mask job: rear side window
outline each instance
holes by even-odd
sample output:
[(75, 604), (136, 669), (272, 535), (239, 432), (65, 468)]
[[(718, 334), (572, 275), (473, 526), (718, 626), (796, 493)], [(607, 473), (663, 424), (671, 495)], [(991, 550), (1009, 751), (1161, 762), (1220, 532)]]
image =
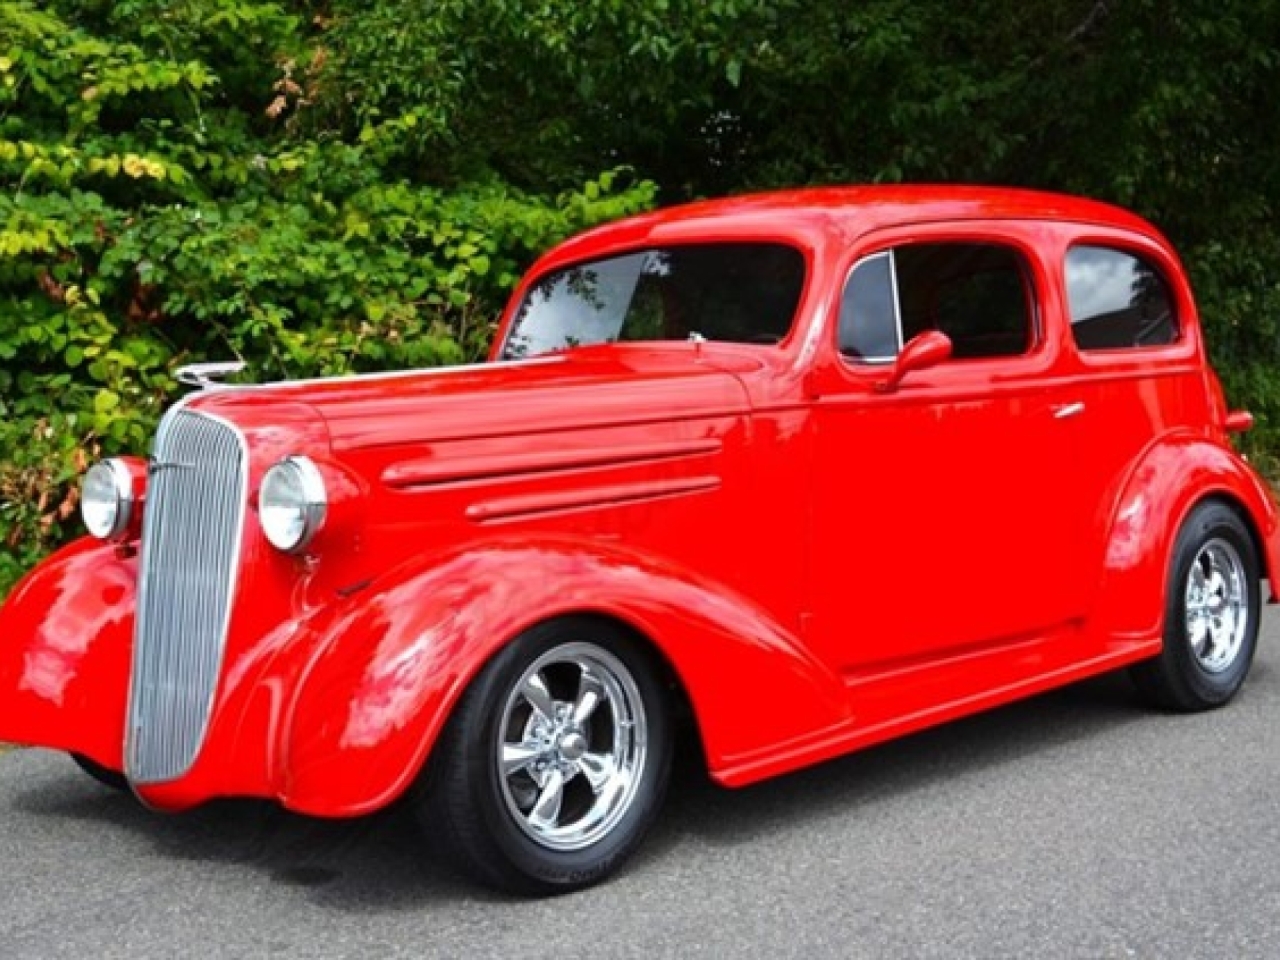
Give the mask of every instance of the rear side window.
[(1142, 348), (1170, 344), (1178, 341), (1179, 329), (1169, 285), (1157, 268), (1139, 256), (1113, 248), (1097, 246), (1077, 246), (1068, 251), (1065, 268), (1072, 332), (1076, 345), (1082, 350), (1110, 350)]
[(1010, 248), (995, 244), (963, 243), (909, 244), (862, 260), (851, 273), (844, 292), (840, 322), (840, 348), (847, 357), (864, 362), (892, 361), (905, 342), (928, 330), (940, 330), (952, 340), (954, 359), (973, 359), (1015, 356), (1027, 353), (1035, 344), (1035, 310), (1029, 281), (1020, 256)]

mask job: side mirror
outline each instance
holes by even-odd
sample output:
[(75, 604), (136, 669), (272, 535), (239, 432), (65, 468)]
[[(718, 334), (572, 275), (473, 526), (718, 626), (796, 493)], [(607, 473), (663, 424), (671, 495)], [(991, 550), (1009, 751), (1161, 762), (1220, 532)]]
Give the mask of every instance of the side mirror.
[(882, 393), (893, 392), (908, 374), (935, 366), (950, 358), (952, 351), (952, 342), (943, 332), (930, 330), (920, 334), (907, 343), (900, 352), (887, 378), (876, 384), (876, 391)]

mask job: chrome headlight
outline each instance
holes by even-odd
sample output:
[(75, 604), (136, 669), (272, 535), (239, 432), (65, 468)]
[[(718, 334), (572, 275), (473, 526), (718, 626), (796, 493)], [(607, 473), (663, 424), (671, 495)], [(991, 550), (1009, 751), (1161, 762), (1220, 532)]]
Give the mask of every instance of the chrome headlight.
[(283, 552), (297, 552), (308, 545), (322, 526), (327, 511), (327, 496), (322, 475), (312, 460), (302, 456), (290, 456), (276, 463), (265, 475), (259, 491), (259, 520), (265, 535), (272, 545)]
[(80, 505), (82, 518), (90, 534), (101, 539), (117, 539), (128, 530), (136, 499), (132, 476), (128, 468), (122, 461), (113, 458), (96, 463), (86, 473), (82, 481)]

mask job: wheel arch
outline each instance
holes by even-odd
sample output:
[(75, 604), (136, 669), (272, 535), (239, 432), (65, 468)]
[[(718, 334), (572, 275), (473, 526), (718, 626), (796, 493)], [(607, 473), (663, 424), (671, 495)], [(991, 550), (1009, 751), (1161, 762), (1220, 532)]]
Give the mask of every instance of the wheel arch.
[(130, 677), (137, 568), (136, 556), (105, 542), (86, 536), (65, 546), (27, 573), (0, 606), (0, 739), (83, 754), (106, 768), (122, 769), (125, 720)]
[[(1222, 502), (1241, 518), (1257, 552), (1261, 574), (1268, 577), (1280, 568), (1280, 527), (1275, 504), (1262, 479), (1236, 452), (1195, 433), (1181, 433), (1162, 437), (1143, 452), (1128, 475), (1115, 504), (1105, 546), (1101, 591), (1096, 618), (1104, 635), (1126, 640), (1142, 639), (1158, 642), (1163, 630), (1165, 594), (1169, 560), (1179, 530), (1196, 507), (1205, 502)], [(1272, 578), (1271, 599), (1276, 600), (1276, 583)]]
[[(409, 567), (369, 589), (367, 597), (316, 642), (308, 667), (281, 722), (275, 776), (277, 795), (292, 809), (325, 816), (355, 815), (383, 807), (401, 795), (422, 771), (435, 741), (466, 690), (496, 654), (518, 636), (537, 625), (569, 616), (596, 618), (618, 626), (645, 648), (675, 696), (675, 705), (686, 704), (711, 773), (739, 757), (841, 722), (848, 711), (840, 678), (812, 657), (799, 639), (762, 610), (724, 586), (653, 558), (637, 555), (615, 545), (561, 541), (523, 541), (488, 544)], [(785, 704), (786, 710), (758, 710), (760, 703)]]

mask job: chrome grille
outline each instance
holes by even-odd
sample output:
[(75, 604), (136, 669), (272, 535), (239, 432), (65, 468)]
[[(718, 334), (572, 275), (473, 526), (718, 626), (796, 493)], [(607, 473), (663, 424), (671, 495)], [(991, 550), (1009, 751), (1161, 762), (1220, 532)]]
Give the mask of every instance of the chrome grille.
[(141, 578), (137, 608), (125, 770), (130, 780), (141, 784), (165, 782), (182, 776), (192, 767), (204, 739), (222, 662), (234, 590), (247, 493), (247, 454), (243, 437), (235, 428), (216, 418), (179, 407), (164, 417), (156, 436), (145, 504), (140, 562)]

